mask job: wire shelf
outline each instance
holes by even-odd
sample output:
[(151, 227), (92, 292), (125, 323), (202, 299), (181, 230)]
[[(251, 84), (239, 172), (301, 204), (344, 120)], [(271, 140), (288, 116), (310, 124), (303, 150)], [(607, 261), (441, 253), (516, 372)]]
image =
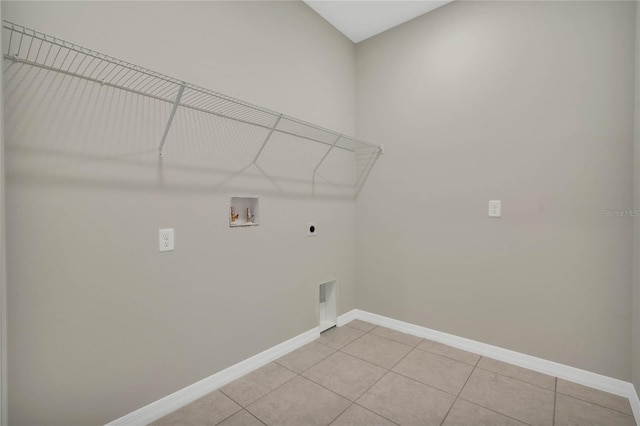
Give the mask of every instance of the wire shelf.
[(3, 54), (6, 59), (79, 78), (172, 104), (173, 108), (159, 146), (160, 155), (177, 108), (185, 108), (205, 113), (251, 126), (268, 130), (268, 134), (254, 160), (255, 164), (272, 134), (276, 133), (293, 136), (299, 139), (327, 145), (329, 149), (314, 170), (314, 174), (333, 148), (355, 152), (356, 157), (358, 181), (365, 179), (375, 160), (382, 151), (381, 147), (271, 110), (248, 103), (112, 57), (43, 33), (3, 20)]

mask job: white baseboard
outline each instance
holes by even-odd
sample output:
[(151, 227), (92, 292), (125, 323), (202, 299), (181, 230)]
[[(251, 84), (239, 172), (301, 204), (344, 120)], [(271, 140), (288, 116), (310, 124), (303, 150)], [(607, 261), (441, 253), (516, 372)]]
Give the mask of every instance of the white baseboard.
[(637, 423), (640, 424), (640, 402), (634, 386), (628, 382), (529, 355), (445, 333), (424, 327), (364, 311), (355, 309), (338, 318), (338, 324), (344, 324), (354, 319), (366, 321), (376, 325), (382, 326), (402, 332), (431, 340), (464, 350), (512, 364), (607, 392), (628, 398), (630, 402)]
[(337, 322), (337, 326), (341, 326), (357, 318), (358, 313), (363, 311), (361, 311), (354, 309), (339, 316), (338, 315)]
[(640, 425), (640, 400), (636, 391), (635, 387), (631, 384), (630, 383), (631, 387), (629, 401), (631, 405), (634, 416), (636, 420), (636, 423)]
[[(341, 326), (355, 319), (361, 320), (437, 342), (543, 373), (628, 398), (636, 420), (640, 426), (640, 401), (634, 387), (631, 383), (576, 368), (461, 337), (441, 332), (424, 327), (360, 310), (355, 309), (337, 317), (337, 325)], [(202, 380), (109, 423), (105, 426), (146, 425), (194, 401), (244, 375), (314, 340), (319, 337), (319, 328), (316, 327)]]
[(319, 337), (319, 328), (316, 327), (243, 361), (210, 376), (196, 383), (186, 387), (107, 424), (106, 426), (135, 425), (146, 425), (196, 400), (242, 376), (314, 340)]

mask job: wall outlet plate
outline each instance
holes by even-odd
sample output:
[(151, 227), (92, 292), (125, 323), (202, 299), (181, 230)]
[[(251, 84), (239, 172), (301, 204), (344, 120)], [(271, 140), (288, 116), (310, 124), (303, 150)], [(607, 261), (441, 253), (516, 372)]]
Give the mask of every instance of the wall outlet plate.
[(174, 229), (170, 228), (165, 229), (159, 229), (159, 252), (173, 251), (174, 249), (175, 238), (174, 237)]
[(307, 227), (307, 236), (316, 236), (317, 234), (317, 223), (315, 222), (308, 222)]
[(501, 200), (490, 200), (489, 203), (489, 217), (494, 218), (500, 218), (501, 216)]

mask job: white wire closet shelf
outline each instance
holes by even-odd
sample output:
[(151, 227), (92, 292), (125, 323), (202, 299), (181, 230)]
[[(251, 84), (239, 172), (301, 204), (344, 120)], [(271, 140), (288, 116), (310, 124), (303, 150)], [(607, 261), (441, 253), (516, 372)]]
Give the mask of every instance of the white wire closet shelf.
[(158, 147), (160, 157), (174, 117), (178, 108), (185, 108), (267, 130), (267, 135), (252, 161), (255, 165), (274, 132), (293, 136), (298, 139), (326, 145), (328, 149), (313, 171), (315, 173), (333, 149), (340, 149), (356, 153), (356, 159), (364, 163), (356, 178), (356, 187), (363, 183), (378, 156), (382, 153), (382, 146), (367, 142), (222, 94), (106, 55), (8, 21), (3, 21), (3, 47), (5, 59), (61, 73), (172, 104), (172, 109)]

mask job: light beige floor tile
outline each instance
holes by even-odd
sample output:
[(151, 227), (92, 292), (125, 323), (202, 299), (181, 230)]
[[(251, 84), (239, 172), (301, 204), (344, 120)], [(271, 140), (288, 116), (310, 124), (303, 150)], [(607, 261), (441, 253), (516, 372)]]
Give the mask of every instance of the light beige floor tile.
[(366, 334), (352, 343), (343, 348), (342, 351), (349, 354), (387, 369), (391, 368), (404, 356), (411, 351), (412, 347), (371, 334)]
[(264, 424), (248, 412), (245, 410), (243, 410), (230, 417), (224, 421), (218, 424), (218, 426), (263, 426)]
[(458, 399), (447, 416), (443, 426), (526, 426), (526, 424), (510, 418), (503, 415), (464, 400)]
[(632, 410), (628, 399), (620, 396), (615, 395), (602, 391), (561, 379), (558, 379), (557, 388), (557, 392), (566, 395), (589, 402), (627, 414), (632, 415)]
[(555, 391), (555, 377), (544, 374), (517, 366), (493, 359), (485, 357), (482, 357), (478, 363), (477, 367), (519, 380)]
[(346, 327), (335, 327), (322, 333), (320, 337), (315, 342), (321, 343), (336, 349), (340, 349), (358, 338), (364, 334), (366, 334), (362, 331), (351, 327)]
[(635, 426), (636, 423), (633, 417), (613, 410), (560, 394), (558, 393), (556, 403), (555, 426)]
[(361, 320), (353, 320), (345, 325), (365, 332), (369, 332), (370, 331), (376, 327), (375, 325)]
[(181, 408), (151, 424), (154, 426), (212, 426), (217, 424), (228, 417), (241, 410), (241, 407), (219, 391), (215, 391), (186, 406)]
[(417, 349), (414, 349), (395, 366), (392, 371), (409, 377), (423, 383), (444, 391), (457, 395), (461, 390), (473, 370), (472, 366), (438, 355)]
[(358, 404), (396, 423), (403, 425), (439, 426), (456, 398), (446, 393), (392, 372), (389, 372), (358, 400)]
[(380, 367), (341, 352), (337, 352), (304, 373), (303, 376), (350, 400), (354, 401), (358, 398), (388, 371)]
[(427, 351), (453, 359), (467, 364), (474, 365), (479, 361), (480, 355), (475, 354), (433, 341), (424, 339), (418, 346), (418, 348)]
[(419, 344), (422, 340), (422, 338), (408, 334), (399, 332), (398, 331), (383, 327), (375, 327), (371, 332), (371, 333), (388, 339), (414, 347)]
[(542, 388), (491, 372), (476, 368), (460, 394), (461, 398), (498, 412), (531, 425), (552, 425), (553, 421), (554, 392)]
[(246, 408), (260, 420), (269, 425), (313, 426), (318, 425), (327, 425), (340, 415), (351, 403), (346, 399), (300, 376), (298, 376)]
[(330, 425), (333, 426), (394, 426), (395, 424), (372, 412), (356, 404), (353, 404)]
[(276, 360), (276, 362), (285, 367), (298, 373), (301, 373), (324, 359), (336, 351), (336, 350), (328, 346), (318, 343), (312, 342)]
[(222, 392), (244, 407), (245, 407), (296, 376), (295, 373), (276, 363), (270, 363), (221, 388)]

